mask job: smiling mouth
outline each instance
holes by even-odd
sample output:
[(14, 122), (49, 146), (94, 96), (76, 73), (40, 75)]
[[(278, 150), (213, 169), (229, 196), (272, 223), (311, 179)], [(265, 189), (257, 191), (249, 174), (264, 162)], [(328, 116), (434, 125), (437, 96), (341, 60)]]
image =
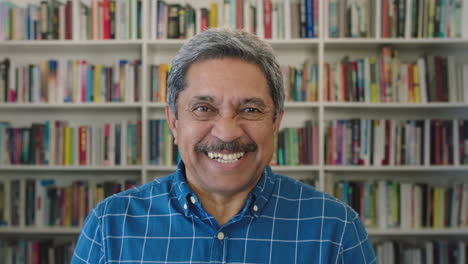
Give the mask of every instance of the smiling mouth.
[(216, 161), (220, 163), (233, 163), (239, 161), (245, 154), (245, 152), (241, 152), (226, 154), (214, 152), (207, 152), (207, 154), (211, 159)]

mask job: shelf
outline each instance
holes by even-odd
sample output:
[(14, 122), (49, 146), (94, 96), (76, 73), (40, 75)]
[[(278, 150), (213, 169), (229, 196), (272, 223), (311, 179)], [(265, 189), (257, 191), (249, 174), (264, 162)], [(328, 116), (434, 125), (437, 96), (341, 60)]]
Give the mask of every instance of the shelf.
[(0, 234), (3, 235), (7, 234), (16, 235), (78, 235), (80, 232), (81, 228), (79, 227), (31, 227), (27, 226), (29, 227), (0, 227)]
[(176, 166), (163, 166), (151, 165), (146, 167), (148, 171), (153, 171), (170, 172), (175, 172), (176, 170)]
[(37, 165), (0, 165), (0, 171), (141, 171), (143, 166), (114, 166), (110, 167), (98, 166), (59, 166)]
[[(312, 38), (310, 39), (264, 39), (269, 43), (275, 48), (293, 47), (296, 48), (309, 48), (316, 47), (320, 43), (320, 39), (316, 38)], [(188, 40), (184, 39), (162, 39), (158, 40), (148, 40), (144, 41), (151, 47), (162, 48), (179, 48)]]
[(299, 171), (297, 172), (308, 171), (317, 171), (317, 173), (320, 169), (320, 167), (319, 166), (309, 165), (301, 165), (297, 166), (271, 166), (272, 170), (275, 172), (294, 172)]
[(468, 108), (468, 103), (447, 103), (441, 102), (419, 103), (374, 103), (352, 102), (325, 102), (323, 104), (325, 108), (354, 108), (358, 109), (363, 108), (392, 109), (392, 108), (399, 109), (405, 108), (412, 109), (423, 109), (432, 108), (439, 109), (437, 108), (451, 109), (455, 109)]
[(447, 172), (454, 171), (468, 171), (468, 165), (456, 166), (451, 165), (445, 166), (437, 166), (433, 165), (429, 166), (356, 166), (342, 165), (344, 166), (336, 165), (328, 165), (323, 169), (326, 171), (449, 171)]
[[(285, 102), (284, 108), (296, 109), (317, 108), (318, 108), (320, 104), (317, 102)], [(147, 103), (146, 105), (148, 108), (157, 109), (164, 109), (166, 105), (166, 103), (158, 102), (149, 102), (151, 103)]]
[(368, 228), (367, 231), (370, 236), (463, 236), (468, 235), (468, 228), (424, 228), (416, 229), (418, 228), (408, 229), (397, 228), (393, 229), (374, 229)]
[(108, 108), (115, 109), (130, 109), (135, 108), (135, 109), (143, 107), (141, 103), (66, 103), (60, 104), (38, 103), (0, 103), (0, 109), (84, 109), (110, 109)]
[(372, 38), (326, 38), (323, 40), (326, 48), (338, 48), (346, 46), (347, 47), (364, 49), (365, 48), (374, 48), (379, 47), (386, 44), (395, 46), (400, 47), (416, 47), (423, 46), (432, 47), (436, 46), (443, 47), (468, 47), (468, 39), (456, 38), (425, 38), (419, 39), (413, 38), (409, 39), (403, 38), (378, 38), (380, 39)]
[(84, 46), (88, 47), (93, 45), (97, 46), (108, 45), (140, 45), (145, 42), (142, 40), (10, 40), (6, 41), (0, 41), (0, 47), (17, 47), (21, 46), (25, 47), (36, 46)]

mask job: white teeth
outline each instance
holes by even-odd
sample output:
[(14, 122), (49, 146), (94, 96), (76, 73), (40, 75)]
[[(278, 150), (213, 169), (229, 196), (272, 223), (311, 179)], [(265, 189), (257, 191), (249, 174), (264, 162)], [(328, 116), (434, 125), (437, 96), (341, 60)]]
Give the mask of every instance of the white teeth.
[(207, 153), (210, 158), (216, 160), (217, 162), (224, 163), (233, 163), (237, 161), (242, 157), (244, 156), (245, 152), (241, 152), (229, 154), (225, 154), (212, 152), (209, 152)]

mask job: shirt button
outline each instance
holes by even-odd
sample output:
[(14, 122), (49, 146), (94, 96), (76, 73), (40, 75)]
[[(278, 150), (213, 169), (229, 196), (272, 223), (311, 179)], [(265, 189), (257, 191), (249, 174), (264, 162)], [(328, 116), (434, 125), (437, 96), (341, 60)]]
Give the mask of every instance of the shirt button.
[(223, 232), (219, 232), (217, 235), (217, 237), (219, 240), (223, 240), (224, 238), (224, 233)]
[(196, 203), (196, 199), (192, 196), (190, 198), (191, 203), (194, 204)]
[(258, 207), (259, 206), (255, 205), (254, 204), (253, 209), (256, 213), (258, 211)]
[(188, 208), (187, 204), (185, 203), (184, 202), (183, 208), (186, 209)]

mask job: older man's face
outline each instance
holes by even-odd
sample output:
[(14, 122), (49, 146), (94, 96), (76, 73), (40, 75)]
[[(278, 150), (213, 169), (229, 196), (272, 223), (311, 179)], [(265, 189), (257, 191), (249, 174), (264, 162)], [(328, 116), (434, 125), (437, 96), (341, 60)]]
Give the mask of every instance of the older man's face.
[(167, 116), (182, 158), (186, 167), (186, 176), (189, 183), (205, 191), (218, 193), (233, 194), (252, 189), (258, 181), (264, 169), (270, 161), (273, 153), (273, 141), (280, 124), (282, 112), (274, 122), (273, 117), (275, 108), (269, 90), (266, 78), (261, 70), (257, 65), (233, 58), (224, 58), (201, 61), (192, 65), (189, 69), (186, 76), (187, 86), (178, 96), (178, 118), (167, 108)]

